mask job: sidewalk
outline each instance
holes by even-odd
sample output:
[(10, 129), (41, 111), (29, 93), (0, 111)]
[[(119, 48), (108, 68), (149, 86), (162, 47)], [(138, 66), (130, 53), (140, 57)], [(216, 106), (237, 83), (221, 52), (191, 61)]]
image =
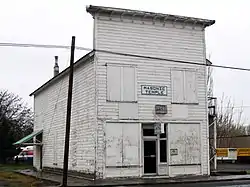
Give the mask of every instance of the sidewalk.
[[(146, 185), (167, 184), (175, 184), (188, 183), (209, 182), (227, 181), (240, 180), (250, 180), (250, 175), (230, 175), (226, 176), (194, 176), (174, 178), (151, 178), (131, 179), (109, 180), (92, 181), (73, 177), (68, 177), (68, 186), (74, 187), (87, 186), (104, 186), (102, 187), (109, 186), (119, 186), (142, 185)], [(39, 173), (32, 170), (19, 170), (18, 173), (31, 176), (40, 178), (44, 180), (52, 181), (57, 183), (60, 184), (62, 180), (62, 176), (60, 175), (48, 173), (44, 173), (40, 174)]]

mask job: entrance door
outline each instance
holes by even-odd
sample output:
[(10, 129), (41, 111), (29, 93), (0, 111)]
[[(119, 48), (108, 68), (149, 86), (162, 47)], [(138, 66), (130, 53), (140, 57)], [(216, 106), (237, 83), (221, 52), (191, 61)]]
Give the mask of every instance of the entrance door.
[(144, 174), (156, 174), (156, 160), (157, 162), (156, 155), (156, 141), (154, 140), (144, 140)]

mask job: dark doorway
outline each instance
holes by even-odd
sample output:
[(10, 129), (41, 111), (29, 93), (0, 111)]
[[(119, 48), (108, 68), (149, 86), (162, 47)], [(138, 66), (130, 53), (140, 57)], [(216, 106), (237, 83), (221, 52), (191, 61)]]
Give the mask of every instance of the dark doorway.
[(156, 141), (154, 140), (144, 140), (144, 173), (147, 174), (156, 174)]

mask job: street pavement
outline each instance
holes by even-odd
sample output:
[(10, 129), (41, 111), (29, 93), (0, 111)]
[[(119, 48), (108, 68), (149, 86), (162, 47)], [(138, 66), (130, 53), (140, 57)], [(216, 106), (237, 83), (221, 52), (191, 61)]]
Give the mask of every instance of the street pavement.
[[(240, 181), (231, 181), (213, 182), (196, 183), (178, 184), (169, 184), (151, 185), (145, 185), (129, 186), (132, 187), (148, 187), (152, 186), (157, 187), (190, 187), (250, 187), (250, 180), (244, 180)], [(124, 186), (118, 186), (121, 187), (126, 187)]]
[(241, 171), (243, 170), (250, 171), (250, 164), (234, 164), (228, 163), (224, 163), (222, 164), (218, 164), (217, 167), (218, 167), (217, 169), (221, 171), (225, 170), (238, 171), (240, 170)]
[[(151, 187), (149, 186), (164, 187), (170, 187), (168, 186), (177, 187), (182, 187), (180, 186), (187, 187), (213, 187), (215, 186), (222, 187), (226, 186), (231, 187), (250, 187), (250, 175), (233, 175), (229, 176), (214, 176), (206, 178), (203, 177), (194, 179), (195, 178), (171, 179), (163, 179), (159, 178), (152, 181), (148, 179), (144, 181), (131, 181), (133, 180), (116, 182), (112, 181), (106, 181), (106, 183), (99, 183), (101, 186), (117, 185), (121, 187), (124, 186), (132, 186), (130, 187), (140, 186)], [(31, 176), (40, 177), (46, 180), (51, 180), (60, 184), (61, 180), (61, 175), (50, 173), (41, 173), (39, 174), (32, 170), (21, 170), (20, 173)], [(245, 170), (250, 171), (250, 164), (224, 164), (222, 165), (218, 165), (219, 170), (231, 171), (240, 170), (238, 171)], [(88, 180), (81, 179), (69, 177), (68, 180), (68, 184), (71, 186), (86, 186), (91, 185), (89, 186), (98, 185), (97, 183), (93, 184), (93, 182)], [(1, 187), (1, 182), (0, 186)]]
[[(132, 186), (128, 185), (118, 186), (119, 187), (155, 187), (191, 187), (250, 187), (250, 180), (238, 180), (234, 181), (210, 182), (195, 183), (177, 184), (172, 183), (170, 184), (165, 184), (147, 185), (138, 185)], [(11, 187), (14, 186), (6, 181), (0, 181), (0, 187)], [(43, 186), (47, 186), (49, 185), (45, 185)], [(50, 187), (52, 187), (51, 185)], [(54, 187), (56, 187), (55, 185)]]

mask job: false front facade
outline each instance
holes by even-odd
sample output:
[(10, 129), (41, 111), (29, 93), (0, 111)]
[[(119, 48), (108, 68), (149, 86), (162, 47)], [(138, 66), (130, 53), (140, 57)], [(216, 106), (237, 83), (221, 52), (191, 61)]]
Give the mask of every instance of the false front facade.
[[(87, 11), (94, 17), (94, 50), (76, 62), (74, 66), (74, 76), (70, 142), (69, 169), (81, 173), (88, 174), (94, 178), (123, 177), (140, 177), (148, 175), (160, 175), (171, 176), (191, 174), (200, 175), (209, 175), (209, 154), (207, 108), (206, 81), (205, 27), (212, 25), (215, 21), (202, 19), (106, 7), (88, 6)], [(34, 97), (35, 121), (35, 131), (42, 131), (42, 146), (36, 146), (34, 164), (35, 168), (54, 168), (61, 169), (63, 165), (63, 157), (68, 81), (68, 75), (69, 69), (66, 69), (32, 93)]]

